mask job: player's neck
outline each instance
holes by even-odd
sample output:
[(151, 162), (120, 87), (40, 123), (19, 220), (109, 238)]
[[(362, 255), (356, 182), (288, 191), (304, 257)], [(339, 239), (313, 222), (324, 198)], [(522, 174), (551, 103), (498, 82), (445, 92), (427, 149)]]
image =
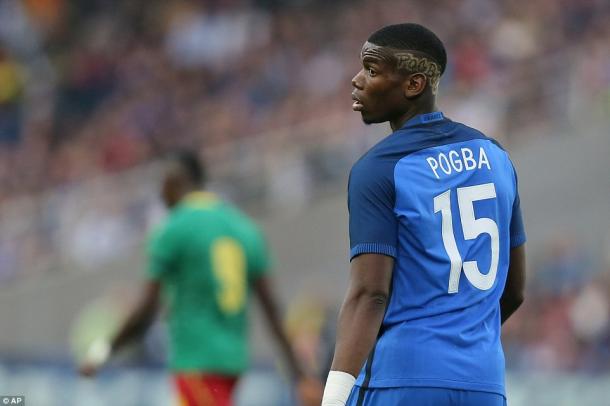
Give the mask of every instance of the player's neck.
[(432, 112), (436, 110), (434, 100), (430, 100), (432, 101), (412, 105), (408, 110), (399, 117), (394, 120), (390, 120), (390, 125), (393, 132), (399, 129), (408, 121), (412, 118), (418, 115)]

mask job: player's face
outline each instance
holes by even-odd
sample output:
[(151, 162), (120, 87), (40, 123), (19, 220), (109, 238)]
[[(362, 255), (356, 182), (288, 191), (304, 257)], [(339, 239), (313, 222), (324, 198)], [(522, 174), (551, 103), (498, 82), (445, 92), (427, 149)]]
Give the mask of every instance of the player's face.
[(161, 197), (166, 207), (171, 209), (179, 202), (182, 197), (181, 189), (180, 168), (175, 163), (171, 162), (167, 164), (166, 172), (162, 182), (161, 193)]
[(361, 58), (362, 68), (352, 80), (353, 91), (352, 96), (354, 101), (352, 110), (361, 112), (363, 121), (367, 124), (389, 121), (401, 116), (408, 108), (408, 101), (403, 92), (403, 86), (405, 78), (396, 68), (395, 60), (391, 51), (386, 48), (366, 42), (361, 50)]
[(172, 208), (177, 202), (174, 184), (170, 177), (166, 176), (163, 181), (161, 191), (161, 197), (163, 201), (167, 208)]

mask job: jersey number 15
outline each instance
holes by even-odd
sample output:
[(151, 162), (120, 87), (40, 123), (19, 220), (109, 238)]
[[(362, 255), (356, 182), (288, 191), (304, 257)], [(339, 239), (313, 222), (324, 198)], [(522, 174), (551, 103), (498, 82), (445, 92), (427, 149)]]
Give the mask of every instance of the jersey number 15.
[(457, 195), (460, 219), (465, 241), (475, 239), (481, 234), (485, 233), (489, 235), (491, 240), (491, 262), (489, 271), (485, 274), (480, 272), (477, 261), (463, 261), (458, 249), (453, 228), (451, 204), (451, 190), (448, 190), (434, 198), (434, 213), (441, 212), (442, 222), (442, 241), (451, 262), (448, 293), (457, 293), (462, 269), (470, 283), (475, 287), (482, 290), (488, 290), (493, 286), (497, 273), (499, 258), (499, 233), (497, 223), (489, 218), (475, 218), (473, 202), (481, 200), (496, 198), (496, 191), (493, 183), (488, 183), (473, 186), (457, 188)]

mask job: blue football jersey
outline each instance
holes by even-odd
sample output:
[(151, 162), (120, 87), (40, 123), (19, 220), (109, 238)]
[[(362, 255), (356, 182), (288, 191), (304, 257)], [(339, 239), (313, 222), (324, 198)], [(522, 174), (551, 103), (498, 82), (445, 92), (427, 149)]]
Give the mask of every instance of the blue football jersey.
[(351, 169), (348, 191), (349, 225), (351, 258), (364, 253), (384, 254), (395, 258), (389, 303), (375, 347), (357, 379), (357, 385), (368, 387), (438, 387), (504, 393), (504, 357), (500, 339), (501, 319), (499, 301), (505, 286), (511, 249), (525, 243), (525, 236), (519, 202), (516, 173), (507, 153), (493, 140), (472, 128), (445, 118), (440, 111), (417, 116), (369, 150)]

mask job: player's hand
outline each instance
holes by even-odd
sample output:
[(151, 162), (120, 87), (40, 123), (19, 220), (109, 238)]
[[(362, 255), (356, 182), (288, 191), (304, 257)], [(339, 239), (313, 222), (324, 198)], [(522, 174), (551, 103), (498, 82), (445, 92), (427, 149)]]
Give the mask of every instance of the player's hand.
[(320, 406), (322, 400), (324, 388), (322, 382), (315, 378), (311, 377), (304, 377), (299, 380), (297, 387), (298, 394), (301, 406)]
[(96, 375), (99, 370), (107, 361), (111, 352), (110, 344), (105, 340), (97, 340), (92, 342), (88, 349), (84, 359), (78, 369), (79, 374), (85, 377), (92, 377)]
[(95, 365), (91, 363), (84, 363), (79, 366), (78, 371), (78, 372), (81, 376), (90, 378), (95, 376), (101, 367), (99, 365)]

